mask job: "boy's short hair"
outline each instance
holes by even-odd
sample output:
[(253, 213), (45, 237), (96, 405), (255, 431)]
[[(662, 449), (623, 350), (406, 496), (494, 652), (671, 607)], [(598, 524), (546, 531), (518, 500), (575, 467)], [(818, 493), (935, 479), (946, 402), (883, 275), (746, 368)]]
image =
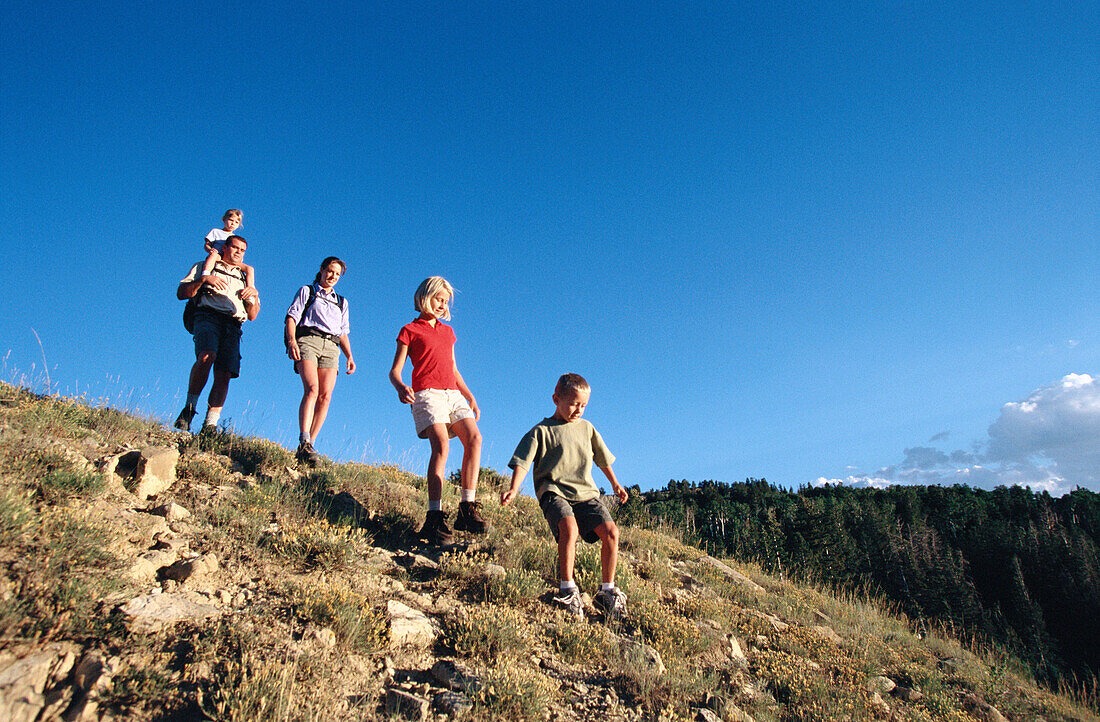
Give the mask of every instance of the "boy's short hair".
[(243, 214), (241, 210), (237, 209), (229, 209), (224, 213), (223, 218), (223, 222), (231, 217), (236, 217), (239, 219), (243, 219)]
[[(414, 293), (414, 309), (421, 313), (430, 313), (426, 304), (428, 299), (432, 297), (442, 290), (447, 291), (453, 303), (455, 293), (455, 289), (447, 280), (440, 276), (433, 276), (423, 280)], [(446, 320), (450, 320), (450, 304), (448, 304), (446, 311), (443, 317)]]
[(578, 374), (574, 373), (566, 373), (559, 378), (555, 387), (554, 395), (560, 395), (569, 392), (591, 391), (591, 387), (585, 378)]

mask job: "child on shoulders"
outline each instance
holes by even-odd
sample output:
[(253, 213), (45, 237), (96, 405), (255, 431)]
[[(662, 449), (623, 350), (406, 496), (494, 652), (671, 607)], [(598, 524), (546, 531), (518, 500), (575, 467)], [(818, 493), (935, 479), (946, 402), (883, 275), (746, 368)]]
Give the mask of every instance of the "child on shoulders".
[(618, 481), (611, 467), (615, 459), (592, 424), (581, 418), (589, 400), (591, 391), (588, 382), (579, 374), (567, 373), (559, 378), (552, 399), (556, 407), (553, 416), (542, 420), (523, 437), (508, 465), (513, 470), (511, 486), (501, 494), (502, 506), (515, 500), (528, 469), (532, 468), (537, 499), (558, 545), (559, 575), (559, 593), (553, 601), (577, 617), (583, 617), (583, 602), (574, 578), (575, 547), (578, 536), (590, 543), (601, 541), (601, 588), (592, 601), (607, 617), (618, 617), (626, 613), (626, 595), (614, 585), (619, 539), (618, 529), (602, 502), (591, 473), (593, 463), (601, 469), (621, 502), (626, 503), (629, 493)]
[[(214, 228), (206, 236), (204, 240), (204, 251), (208, 254), (199, 275), (210, 275), (213, 271), (215, 264), (221, 257), (221, 251), (227, 238), (234, 234), (243, 223), (243, 213), (238, 209), (228, 209), (223, 216), (223, 229)], [(252, 266), (245, 264), (241, 264), (245, 274), (246, 286), (255, 288), (254, 270)]]

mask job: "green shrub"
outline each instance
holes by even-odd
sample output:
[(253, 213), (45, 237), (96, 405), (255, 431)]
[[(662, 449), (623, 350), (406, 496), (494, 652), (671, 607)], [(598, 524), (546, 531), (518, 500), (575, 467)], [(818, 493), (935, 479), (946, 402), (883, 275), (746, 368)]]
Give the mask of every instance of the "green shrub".
[(478, 657), (485, 660), (493, 660), (503, 655), (514, 655), (530, 648), (536, 637), (524, 615), (511, 607), (493, 604), (470, 606), (444, 621), (444, 637), (446, 642), (458, 655)]

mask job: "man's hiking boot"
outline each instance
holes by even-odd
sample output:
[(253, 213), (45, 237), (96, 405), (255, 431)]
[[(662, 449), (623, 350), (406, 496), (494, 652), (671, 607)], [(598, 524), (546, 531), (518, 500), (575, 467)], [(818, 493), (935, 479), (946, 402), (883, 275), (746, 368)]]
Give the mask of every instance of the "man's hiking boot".
[(593, 603), (596, 608), (603, 612), (606, 618), (620, 618), (626, 615), (626, 595), (616, 587), (609, 589), (602, 589), (597, 593), (593, 599)]
[(302, 441), (299, 446), (296, 452), (296, 459), (311, 466), (315, 466), (320, 463), (321, 457), (315, 450), (309, 441)]
[(579, 588), (574, 588), (567, 590), (561, 590), (558, 595), (553, 596), (552, 600), (554, 604), (564, 609), (573, 616), (579, 618), (583, 618), (584, 614), (584, 606)]
[(195, 407), (188, 405), (186, 405), (180, 412), (173, 425), (176, 430), (189, 431), (191, 423), (196, 413)]
[(459, 509), (454, 526), (455, 531), (464, 531), (476, 534), (482, 534), (486, 532), (488, 528), (488, 522), (480, 515), (480, 502), (460, 502)]
[(423, 526), (418, 533), (418, 538), (431, 544), (438, 546), (448, 545), (453, 543), (453, 534), (447, 524), (445, 515), (443, 511), (433, 511), (429, 510)]

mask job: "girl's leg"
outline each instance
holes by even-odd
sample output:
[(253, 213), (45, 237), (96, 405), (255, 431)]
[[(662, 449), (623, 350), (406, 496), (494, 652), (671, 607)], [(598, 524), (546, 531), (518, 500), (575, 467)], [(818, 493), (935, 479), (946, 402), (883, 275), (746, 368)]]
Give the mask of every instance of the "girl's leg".
[(313, 411), (311, 424), (308, 431), (310, 436), (311, 442), (315, 442), (320, 430), (324, 423), (331, 400), (331, 396), (337, 379), (339, 370), (335, 368), (315, 368), (318, 389), (316, 397), (316, 404)]
[(300, 433), (311, 439), (311, 425), (314, 419), (320, 388), (317, 365), (315, 360), (300, 360), (297, 365), (303, 385), (303, 396), (299, 409), (299, 421)]
[(449, 450), (449, 435), (446, 425), (439, 423), (429, 427), (427, 431), (427, 437), (431, 446), (431, 454), (427, 473), (428, 495), (429, 502), (437, 502), (441, 500), (442, 494), (443, 475)]
[(602, 541), (601, 554), (601, 569), (602, 583), (613, 585), (615, 578), (619, 540), (619, 531), (614, 522), (607, 522), (596, 527), (594, 531)]
[(455, 423), (451, 427), (463, 445), (463, 457), (461, 471), (461, 485), (462, 489), (471, 491), (476, 490), (479, 478), (482, 438), (476, 422), (473, 418), (466, 418)]

